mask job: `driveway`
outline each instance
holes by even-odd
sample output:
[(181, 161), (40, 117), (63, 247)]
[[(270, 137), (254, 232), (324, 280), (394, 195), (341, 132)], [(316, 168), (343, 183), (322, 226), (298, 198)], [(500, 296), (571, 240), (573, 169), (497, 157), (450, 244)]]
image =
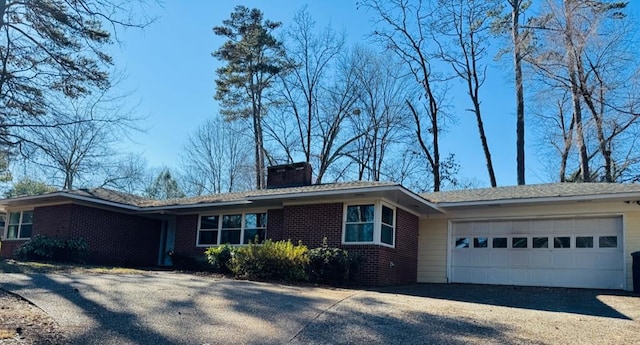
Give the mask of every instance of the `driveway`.
[(640, 339), (640, 298), (624, 292), (589, 290), (532, 288), (445, 284), (424, 284), (372, 290), (353, 290), (290, 286), (166, 272), (151, 272), (147, 274), (129, 275), (106, 274), (94, 275), (73, 273), (63, 274), (0, 274), (0, 286), (4, 289), (19, 294), (43, 309), (60, 324), (73, 344), (466, 344), (470, 343), (485, 344), (637, 344)]

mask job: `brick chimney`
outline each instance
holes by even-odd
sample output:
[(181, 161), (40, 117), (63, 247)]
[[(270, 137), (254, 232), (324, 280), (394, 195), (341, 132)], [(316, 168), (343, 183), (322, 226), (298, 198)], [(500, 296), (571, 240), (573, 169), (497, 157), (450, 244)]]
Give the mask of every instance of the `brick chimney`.
[(291, 187), (307, 186), (312, 184), (312, 169), (310, 164), (305, 162), (298, 163), (294, 163), (268, 167), (267, 184), (268, 189), (274, 188)]

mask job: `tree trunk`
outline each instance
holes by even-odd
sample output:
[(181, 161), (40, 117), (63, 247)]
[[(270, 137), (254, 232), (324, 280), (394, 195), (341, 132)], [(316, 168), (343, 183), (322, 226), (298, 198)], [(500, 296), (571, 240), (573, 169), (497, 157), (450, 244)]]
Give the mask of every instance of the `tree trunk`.
[(516, 0), (511, 3), (512, 7), (512, 35), (514, 59), (514, 68), (516, 92), (516, 126), (517, 144), (517, 185), (525, 185), (525, 132), (524, 109), (524, 97), (522, 71), (522, 61), (520, 35), (519, 22), (520, 8), (521, 0)]
[[(599, 150), (603, 157), (605, 174), (604, 179), (605, 182), (614, 182), (612, 170), (612, 159), (611, 152), (607, 146), (607, 140), (604, 134), (603, 124), (604, 110), (600, 109), (600, 110), (597, 109), (592, 96), (588, 89), (583, 63), (579, 63), (577, 67), (580, 75), (580, 87), (582, 96), (594, 119), (594, 124), (595, 122)], [(600, 82), (599, 88), (600, 92), (600, 102), (604, 102), (604, 95), (603, 90), (604, 86), (597, 72), (594, 73)]]
[(573, 115), (575, 119), (577, 142), (580, 160), (580, 168), (583, 182), (590, 182), (590, 177), (589, 160), (587, 150), (584, 139), (584, 134), (581, 107), (581, 97), (577, 72), (577, 68), (580, 58), (573, 41), (573, 26), (569, 7), (572, 0), (564, 0), (564, 6), (566, 22), (565, 34), (565, 42), (567, 53), (567, 64), (571, 91), (572, 95)]

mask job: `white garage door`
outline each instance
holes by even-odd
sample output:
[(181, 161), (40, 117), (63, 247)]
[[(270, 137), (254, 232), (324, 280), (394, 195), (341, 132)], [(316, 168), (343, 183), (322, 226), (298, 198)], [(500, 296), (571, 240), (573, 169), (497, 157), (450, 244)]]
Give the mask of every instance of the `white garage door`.
[(622, 223), (622, 217), (599, 217), (595, 218), (544, 219), (497, 221), (468, 221), (452, 223), (452, 229), (450, 239), (450, 282), (469, 283), (568, 287), (618, 289), (624, 289), (624, 267)]

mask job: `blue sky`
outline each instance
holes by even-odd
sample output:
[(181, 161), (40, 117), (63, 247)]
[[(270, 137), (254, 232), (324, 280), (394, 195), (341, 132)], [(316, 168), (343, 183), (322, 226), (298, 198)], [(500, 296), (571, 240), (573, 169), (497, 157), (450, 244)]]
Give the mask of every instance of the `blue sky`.
[[(227, 18), (235, 6), (240, 4), (261, 9), (267, 19), (289, 23), (297, 11), (307, 4), (309, 11), (321, 26), (331, 23), (335, 30), (345, 31), (350, 43), (368, 43), (366, 36), (371, 30), (369, 14), (356, 7), (355, 1), (339, 0), (298, 1), (292, 0), (246, 1), (166, 0), (162, 7), (151, 7), (150, 13), (158, 17), (157, 21), (143, 31), (129, 30), (118, 33), (122, 44), (114, 47), (113, 54), (116, 66), (128, 76), (122, 88), (133, 91), (133, 99), (139, 102), (138, 111), (148, 117), (144, 125), (149, 131), (132, 136), (135, 142), (129, 149), (142, 153), (151, 167), (167, 166), (177, 168), (180, 151), (188, 135), (209, 118), (217, 116), (219, 105), (213, 100), (215, 71), (219, 64), (211, 55), (224, 41), (213, 34), (212, 28)], [(505, 60), (489, 71), (490, 75), (482, 91), (485, 126), (493, 159), (498, 185), (512, 185), (516, 184), (515, 113), (513, 84), (509, 76), (510, 64)], [(448, 152), (455, 153), (457, 160), (461, 165), (460, 177), (476, 181), (477, 186), (489, 186), (488, 179), (474, 117), (464, 110), (468, 107), (466, 94), (455, 86), (450, 93), (451, 98), (457, 100), (454, 104), (457, 120), (443, 136), (441, 146), (445, 157)], [(527, 133), (526, 183), (552, 182), (552, 175), (545, 171), (536, 152), (536, 143), (530, 129)], [(640, 6), (637, 1), (630, 4), (630, 11), (636, 15)], [(528, 127), (536, 126), (529, 116)]]

